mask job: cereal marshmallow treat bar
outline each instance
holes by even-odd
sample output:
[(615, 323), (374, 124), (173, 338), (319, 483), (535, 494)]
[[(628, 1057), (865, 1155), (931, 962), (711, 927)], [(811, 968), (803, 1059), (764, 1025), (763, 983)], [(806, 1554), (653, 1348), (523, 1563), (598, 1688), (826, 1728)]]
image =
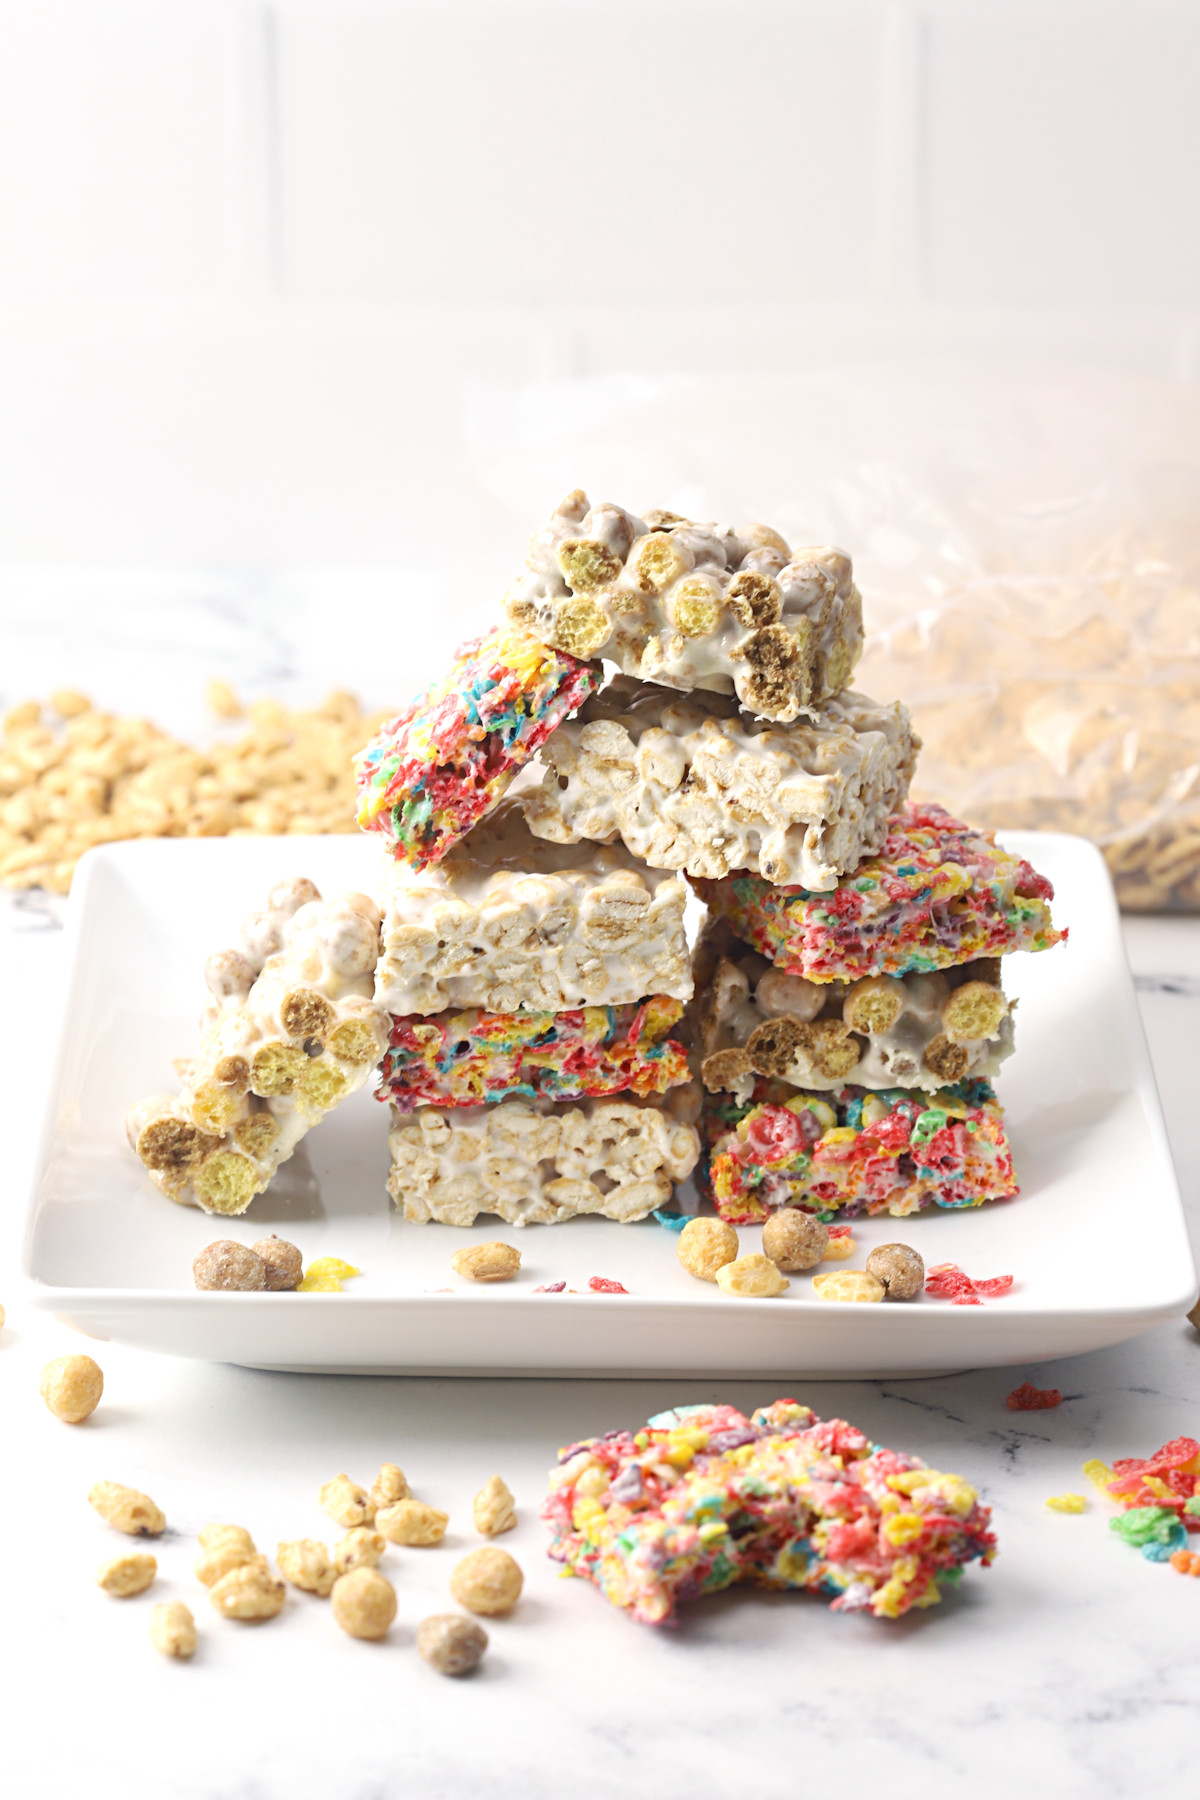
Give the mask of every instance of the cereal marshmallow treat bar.
[(787, 726), (767, 724), (739, 711), (733, 701), (714, 694), (673, 695), (620, 676), (548, 740), (541, 757), (549, 766), (541, 786), (525, 802), (530, 830), (558, 843), (622, 840), (629, 851), (657, 868), (684, 869), (690, 876), (720, 879), (739, 869), (756, 871), (763, 882), (802, 883), (811, 890), (836, 890), (840, 876), (883, 847), (889, 817), (906, 798), (918, 745), (903, 705), (886, 706), (849, 691), (829, 701), (817, 720)]
[(326, 903), (312, 882), (297, 878), (273, 888), (265, 911), (250, 916), (242, 927), (240, 947), (216, 952), (204, 967), (210, 996), (195, 1057), (179, 1066), (184, 1083), (178, 1095), (153, 1097), (131, 1108), (127, 1121), (128, 1138), (158, 1188), (172, 1200), (223, 1215), (242, 1214), (311, 1127), (368, 1079), (388, 1043), (389, 1019), (371, 997), (379, 946), (380, 912), (373, 900), (355, 892)]
[(702, 1081), (710, 1092), (730, 1091), (738, 1100), (747, 1101), (758, 1078), (774, 1079), (807, 1089), (832, 1090), (851, 1082), (867, 1089), (915, 1088), (933, 1091), (969, 1077), (991, 1079), (1013, 1049), (1013, 1012), (1002, 990), (999, 959), (982, 959), (939, 972), (819, 983), (779, 970), (742, 942), (722, 919), (708, 922), (694, 952), (696, 1054)]
[(959, 822), (939, 806), (910, 804), (897, 814), (863, 863), (825, 889), (812, 882), (771, 887), (765, 878), (742, 872), (722, 880), (699, 880), (695, 886), (712, 911), (781, 971), (819, 982), (928, 972), (1021, 950), (1043, 951), (1066, 937), (1051, 921), (1052, 884), (1025, 861), (1000, 848), (992, 835)]
[(680, 690), (705, 689), (732, 695), (753, 715), (785, 723), (811, 713), (846, 686), (862, 648), (862, 609), (848, 556), (827, 546), (791, 550), (779, 533), (762, 524), (738, 528), (694, 523), (676, 514), (656, 510), (642, 519), (613, 504), (592, 507), (578, 489), (564, 499), (545, 529), (530, 539), (526, 570), (505, 596), (510, 623), (558, 650), (580, 658), (604, 657), (628, 675)]
[(463, 645), (447, 675), (380, 730), (357, 758), (360, 827), (380, 832), (394, 858), (418, 870), (438, 860), (492, 809), (528, 759), (563, 720), (572, 715), (599, 683), (599, 669), (516, 632), (497, 631)]
[(866, 1611), (890, 1619), (939, 1602), (941, 1585), (957, 1583), (967, 1562), (989, 1565), (996, 1554), (989, 1509), (962, 1478), (930, 1469), (913, 1456), (881, 1448), (844, 1420), (820, 1420), (807, 1406), (782, 1398), (748, 1418), (729, 1405), (685, 1405), (657, 1415), (638, 1431), (618, 1430), (573, 1444), (562, 1451), (542, 1513), (552, 1532), (550, 1555), (644, 1624), (671, 1623), (679, 1605), (741, 1582), (772, 1589), (806, 1589), (832, 1597), (834, 1611)]

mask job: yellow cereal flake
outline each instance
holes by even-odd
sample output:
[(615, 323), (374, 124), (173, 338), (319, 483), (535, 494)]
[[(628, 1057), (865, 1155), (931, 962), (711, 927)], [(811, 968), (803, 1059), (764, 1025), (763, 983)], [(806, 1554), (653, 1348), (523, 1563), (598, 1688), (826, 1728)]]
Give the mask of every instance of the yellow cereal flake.
[(361, 1270), (336, 1257), (322, 1257), (310, 1263), (295, 1291), (302, 1293), (325, 1292), (341, 1292), (343, 1280), (361, 1274)]
[(1083, 1472), (1096, 1487), (1108, 1498), (1108, 1485), (1116, 1478), (1114, 1471), (1107, 1465), (1097, 1459), (1091, 1459), (1083, 1464)]
[(1080, 1514), (1084, 1512), (1087, 1504), (1085, 1496), (1073, 1493), (1068, 1493), (1048, 1497), (1045, 1502), (1046, 1507), (1057, 1512), (1072, 1514)]
[(852, 1235), (830, 1236), (822, 1256), (822, 1261), (837, 1261), (848, 1260), (856, 1251), (857, 1245)]

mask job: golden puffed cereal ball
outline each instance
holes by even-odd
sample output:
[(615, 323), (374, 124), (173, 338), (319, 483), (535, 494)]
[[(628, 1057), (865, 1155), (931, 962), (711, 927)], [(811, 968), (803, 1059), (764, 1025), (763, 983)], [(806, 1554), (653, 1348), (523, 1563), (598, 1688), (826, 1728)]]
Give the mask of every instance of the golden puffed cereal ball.
[(450, 1586), (453, 1597), (470, 1612), (490, 1616), (504, 1614), (512, 1610), (520, 1596), (523, 1586), (523, 1574), (515, 1559), (506, 1551), (491, 1547), (483, 1547), (470, 1552), (459, 1561), (451, 1577)]
[(717, 1281), (719, 1270), (739, 1256), (739, 1238), (733, 1226), (718, 1218), (698, 1217), (689, 1221), (677, 1238), (676, 1251), (679, 1262), (693, 1277), (710, 1282)]
[(350, 1636), (376, 1641), (385, 1636), (395, 1618), (397, 1605), (394, 1587), (373, 1567), (360, 1565), (337, 1579), (332, 1590), (331, 1602), (335, 1620)]
[(40, 1393), (46, 1405), (55, 1416), (67, 1423), (77, 1424), (87, 1419), (95, 1410), (103, 1394), (104, 1378), (101, 1369), (91, 1357), (84, 1355), (67, 1355), (52, 1360), (43, 1367), (40, 1380)]

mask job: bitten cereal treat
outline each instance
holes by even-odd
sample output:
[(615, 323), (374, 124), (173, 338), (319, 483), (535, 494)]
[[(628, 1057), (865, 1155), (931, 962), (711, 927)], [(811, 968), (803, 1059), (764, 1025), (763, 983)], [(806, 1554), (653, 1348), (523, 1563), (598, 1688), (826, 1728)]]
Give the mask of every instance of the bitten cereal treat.
[(667, 1035), (684, 1013), (681, 1001), (653, 996), (636, 1005), (593, 1005), (555, 1014), (538, 1012), (491, 1014), (474, 1009), (392, 1019), (391, 1042), (383, 1063), (377, 1099), (391, 1101), (401, 1115), (424, 1105), (466, 1106), (517, 1098), (563, 1101), (610, 1097), (629, 1091), (641, 1099), (660, 1094), (691, 1080), (686, 1049)]
[(313, 883), (301, 878), (278, 883), (269, 896), (267, 910), (244, 921), (240, 948), (219, 951), (209, 958), (204, 975), (212, 998), (202, 1018), (199, 1051), (186, 1065), (179, 1095), (153, 1098), (134, 1106), (127, 1118), (128, 1139), (160, 1190), (173, 1200), (225, 1216), (241, 1214), (311, 1128), (367, 1080), (387, 1045), (390, 1021), (371, 998), (379, 949), (380, 911), (373, 900), (354, 892), (325, 903)]
[(404, 712), (387, 722), (356, 759), (360, 827), (380, 832), (393, 858), (419, 870), (440, 859), (493, 809), (526, 761), (599, 685), (600, 669), (572, 656), (559, 653), (518, 632), (497, 631), (462, 645), (450, 670)]
[(1051, 922), (1052, 884), (1029, 865), (996, 845), (993, 834), (965, 826), (939, 806), (911, 804), (896, 814), (864, 863), (824, 892), (817, 883), (773, 886), (755, 874), (738, 873), (726, 880), (695, 883), (710, 909), (780, 971), (820, 982), (930, 972), (1021, 950), (1041, 951), (1067, 939)]
[(480, 1213), (494, 1213), (513, 1226), (553, 1222), (590, 1212), (626, 1223), (642, 1219), (672, 1197), (673, 1185), (691, 1174), (700, 1153), (696, 1128), (653, 1106), (626, 1100), (591, 1100), (572, 1106), (513, 1100), (479, 1108), (423, 1108), (408, 1116), (396, 1115), (389, 1139), (392, 1161), (387, 1190), (409, 1221), (471, 1226)]
[(862, 649), (862, 605), (847, 555), (827, 545), (792, 550), (778, 532), (758, 523), (738, 528), (693, 522), (671, 512), (654, 511), (642, 519), (611, 503), (593, 507), (577, 489), (562, 502), (546, 527), (530, 539), (526, 570), (504, 597), (509, 621), (561, 650), (615, 662), (625, 674), (668, 687), (733, 692), (750, 712), (786, 722), (813, 711), (846, 685)]
[(760, 1084), (749, 1108), (706, 1095), (703, 1124), (710, 1149), (697, 1179), (721, 1216), (733, 1224), (759, 1223), (786, 1205), (850, 1216), (885, 1213), (903, 1218), (927, 1205), (965, 1209), (1018, 1192), (1001, 1110), (987, 1082), (960, 1083), (934, 1094), (893, 1090), (877, 1093), (850, 1087), (820, 1095), (789, 1090), (781, 1084)]
[(738, 870), (755, 870), (764, 882), (803, 883), (809, 890), (834, 890), (842, 874), (883, 847), (889, 816), (905, 802), (919, 744), (902, 704), (886, 706), (850, 691), (828, 702), (817, 721), (779, 727), (747, 716), (721, 696), (697, 693), (680, 697), (621, 676), (583, 707), (577, 719), (561, 728), (541, 752), (547, 770), (542, 785), (525, 800), (526, 820), (534, 834), (561, 844), (620, 839), (629, 851), (655, 867), (684, 870), (691, 877), (721, 879)]
[(588, 1004), (638, 1005), (648, 996), (687, 1001), (693, 993), (684, 915), (689, 893), (681, 876), (645, 866), (618, 845), (556, 845), (531, 836), (518, 798), (503, 804), (442, 862), (419, 875), (395, 866), (388, 870), (375, 1000), (391, 1015), (436, 1015), (449, 1008), (479, 1008), (505, 1016), (519, 1011), (555, 1014)]
[(103, 1393), (104, 1383), (103, 1373), (93, 1359), (85, 1355), (69, 1355), (53, 1359), (43, 1367), (40, 1382), (40, 1393), (48, 1409), (58, 1418), (68, 1423), (77, 1424), (89, 1418), (98, 1405)]
[(686, 1405), (657, 1415), (638, 1431), (618, 1430), (570, 1445), (561, 1452), (542, 1514), (552, 1531), (551, 1555), (645, 1624), (672, 1621), (677, 1605), (741, 1582), (777, 1589), (806, 1588), (832, 1597), (834, 1611), (864, 1610), (886, 1619), (938, 1602), (941, 1583), (955, 1583), (971, 1559), (989, 1565), (996, 1551), (989, 1510), (962, 1478), (930, 1469), (914, 1457), (879, 1447), (843, 1420), (824, 1421), (793, 1399), (781, 1399), (748, 1418), (729, 1405)]
[(725, 921), (709, 921), (692, 957), (697, 996), (690, 1009), (701, 1076), (709, 1092), (727, 1091), (746, 1101), (760, 1077), (815, 1091), (839, 1089), (848, 1082), (869, 1089), (939, 1089), (951, 1081), (992, 1078), (1013, 1049), (1012, 1009), (1002, 990), (999, 959), (976, 960), (944, 972), (868, 978), (857, 982), (813, 981), (780, 971), (740, 941)]

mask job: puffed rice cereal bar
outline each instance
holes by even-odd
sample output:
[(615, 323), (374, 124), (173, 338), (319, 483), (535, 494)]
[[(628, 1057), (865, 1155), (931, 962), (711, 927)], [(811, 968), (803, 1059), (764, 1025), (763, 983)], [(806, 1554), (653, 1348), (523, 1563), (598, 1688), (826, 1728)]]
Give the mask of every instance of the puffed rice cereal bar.
[(759, 1076), (810, 1089), (834, 1090), (849, 1082), (868, 1089), (917, 1088), (933, 1091), (972, 1076), (991, 1079), (1014, 1048), (1012, 1010), (1002, 991), (999, 958), (966, 963), (944, 972), (817, 983), (780, 971), (739, 940), (724, 920), (709, 921), (694, 952), (696, 1049), (702, 1080), (710, 1092), (726, 1090), (747, 1101)]
[(375, 1003), (393, 1015), (433, 1015), (451, 1007), (479, 1007), (498, 1014), (525, 1010), (557, 1013), (578, 1005), (622, 1005), (654, 994), (687, 1001), (693, 989), (683, 918), (688, 892), (680, 877), (647, 868), (619, 846), (561, 848), (529, 834), (518, 798), (506, 801), (443, 861), (417, 875), (398, 867), (390, 868), (384, 899), (382, 951), (375, 984)]
[(818, 721), (782, 726), (753, 719), (722, 696), (696, 693), (680, 698), (620, 675), (550, 739), (541, 754), (548, 768), (542, 784), (526, 800), (526, 818), (533, 833), (560, 843), (621, 838), (629, 851), (657, 868), (684, 869), (690, 876), (720, 878), (736, 870), (754, 870), (766, 881), (826, 890), (883, 844), (889, 816), (905, 799), (919, 745), (902, 704), (883, 705), (849, 690), (827, 704)]
[(388, 1190), (409, 1221), (471, 1226), (480, 1213), (497, 1214), (511, 1225), (548, 1224), (589, 1212), (622, 1222), (638, 1221), (667, 1202), (675, 1185), (691, 1174), (700, 1153), (696, 1127), (661, 1108), (625, 1100), (590, 1100), (571, 1106), (514, 1100), (471, 1109), (424, 1108), (408, 1116), (395, 1115), (389, 1142), (392, 1159)]
[(218, 951), (207, 960), (205, 975), (211, 998), (201, 1020), (201, 1042), (193, 1059), (179, 1066), (184, 1083), (178, 1096), (157, 1096), (132, 1107), (126, 1133), (157, 1187), (172, 1200), (223, 1215), (242, 1214), (305, 1135), (326, 1113), (364, 1084), (387, 1046), (390, 1020), (371, 998), (378, 951), (380, 912), (373, 901), (358, 893), (325, 902), (312, 882), (299, 878), (277, 884), (265, 911), (252, 915), (242, 927), (240, 948)]
[(786, 723), (815, 709), (846, 686), (863, 647), (862, 608), (849, 557), (828, 545), (792, 550), (778, 532), (760, 523), (740, 528), (695, 523), (675, 513), (652, 511), (644, 520), (611, 503), (593, 507), (579, 489), (562, 502), (546, 527), (530, 539), (526, 570), (505, 596), (509, 621), (558, 649), (583, 658), (605, 657), (629, 676), (676, 688), (734, 693), (748, 712)]

